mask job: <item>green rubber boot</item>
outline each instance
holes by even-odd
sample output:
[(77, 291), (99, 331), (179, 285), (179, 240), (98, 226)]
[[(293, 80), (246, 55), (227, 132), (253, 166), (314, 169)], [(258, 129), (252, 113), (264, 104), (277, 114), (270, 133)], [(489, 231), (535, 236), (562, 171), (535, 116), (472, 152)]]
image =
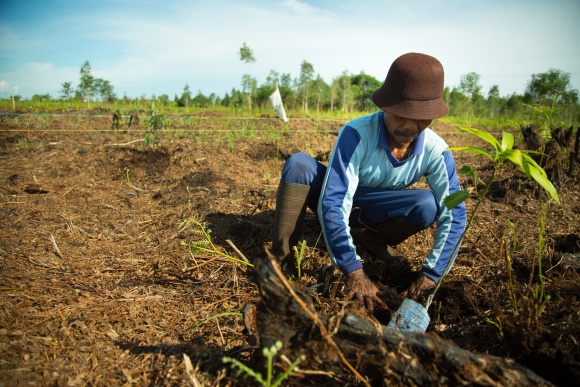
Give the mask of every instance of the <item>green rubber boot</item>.
[(272, 253), (278, 260), (281, 264), (284, 271), (293, 273), (297, 270), (293, 247), (298, 244), (301, 233), (310, 190), (310, 186), (299, 184), (283, 182), (281, 180), (277, 193), (273, 240), (272, 243)]

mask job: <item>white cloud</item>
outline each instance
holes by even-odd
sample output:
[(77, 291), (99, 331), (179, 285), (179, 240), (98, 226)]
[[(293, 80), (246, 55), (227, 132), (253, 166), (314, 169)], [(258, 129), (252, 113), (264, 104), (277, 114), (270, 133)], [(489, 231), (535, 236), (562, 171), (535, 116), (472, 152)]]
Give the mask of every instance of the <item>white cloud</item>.
[[(382, 81), (391, 63), (399, 55), (413, 50), (436, 56), (445, 66), (447, 86), (458, 85), (461, 76), (472, 71), (480, 73), (484, 91), (498, 83), (501, 93), (522, 92), (532, 73), (545, 72), (551, 67), (572, 73), (572, 82), (580, 87), (579, 50), (572, 50), (574, 33), (571, 8), (578, 10), (579, 6), (563, 7), (564, 1), (557, 1), (560, 7), (534, 0), (524, 4), (513, 0), (498, 1), (462, 0), (437, 1), (411, 0), (404, 2), (370, 0), (363, 3), (335, 0), (286, 0), (265, 3), (251, 0), (218, 1), (208, 2), (173, 1), (169, 2), (150, 1), (143, 7), (132, 1), (108, 2), (89, 14), (47, 15), (52, 20), (43, 40), (40, 28), (33, 41), (22, 38), (32, 36), (23, 30), (8, 32), (0, 26), (0, 34), (23, 44), (20, 52), (17, 43), (0, 43), (11, 50), (0, 54), (0, 79), (20, 86), (24, 96), (47, 92), (56, 96), (64, 81), (78, 82), (78, 69), (85, 60), (90, 60), (94, 76), (110, 80), (118, 95), (167, 94), (180, 93), (186, 83), (196, 92), (223, 94), (240, 86), (241, 76), (249, 71), (262, 84), (271, 69), (298, 77), (302, 60), (312, 63), (316, 72), (329, 82), (346, 70), (352, 73), (364, 72)], [(249, 67), (239, 60), (238, 51), (244, 41), (253, 49), (257, 62)], [(62, 39), (57, 39), (56, 28), (63, 28)]]
[(52, 64), (48, 63), (27, 63), (11, 72), (0, 72), (0, 79), (9, 79), (9, 82), (5, 81), (8, 86), (13, 85), (10, 91), (16, 94), (20, 92), (26, 97), (30, 97), (34, 94), (51, 94), (52, 97), (58, 97), (58, 92), (61, 88), (62, 83), (66, 81), (71, 81), (78, 78), (78, 69), (68, 68), (54, 68)]

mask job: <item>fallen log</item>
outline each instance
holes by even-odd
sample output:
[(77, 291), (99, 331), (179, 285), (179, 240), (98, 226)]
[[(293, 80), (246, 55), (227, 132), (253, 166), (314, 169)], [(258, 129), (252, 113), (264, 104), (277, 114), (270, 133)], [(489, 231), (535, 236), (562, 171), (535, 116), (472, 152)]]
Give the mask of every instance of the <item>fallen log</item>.
[(281, 340), (284, 345), (280, 354), (293, 360), (304, 353), (306, 360), (300, 364), (300, 369), (324, 371), (322, 377), (320, 373), (296, 374), (302, 377), (300, 384), (344, 385), (358, 382), (362, 385), (455, 385), (459, 384), (497, 386), (520, 386), (524, 385), (547, 386), (553, 385), (513, 360), (466, 351), (432, 333), (404, 333), (379, 324), (374, 318), (366, 316), (364, 310), (347, 312), (337, 316), (327, 316), (315, 310), (311, 296), (297, 284), (289, 284), (284, 277), (275, 259), (271, 256), (255, 263), (255, 279), (261, 295), (261, 301), (254, 310), (258, 341), (263, 348), (270, 348), (275, 341)]

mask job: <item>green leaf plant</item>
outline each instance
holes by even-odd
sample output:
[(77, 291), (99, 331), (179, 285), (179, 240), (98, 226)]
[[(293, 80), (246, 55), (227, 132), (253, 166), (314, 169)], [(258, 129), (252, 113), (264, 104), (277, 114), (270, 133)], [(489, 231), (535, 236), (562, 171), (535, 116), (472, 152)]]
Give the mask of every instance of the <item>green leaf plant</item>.
[(298, 250), (298, 246), (293, 246), (294, 254), (296, 259), (297, 275), (297, 279), (300, 280), (301, 276), (301, 268), (306, 249), (306, 240), (303, 240), (303, 241), (299, 243), (300, 249), (301, 250)]
[[(474, 153), (479, 156), (485, 156), (491, 160), (493, 168), (491, 176), (486, 181), (482, 192), (477, 197), (477, 202), (468, 220), (465, 228), (452, 254), (452, 258), (457, 254), (460, 244), (470, 227), (477, 213), (498, 173), (506, 163), (511, 163), (517, 165), (526, 175), (530, 179), (535, 180), (557, 203), (561, 203), (556, 190), (548, 178), (543, 168), (536, 163), (528, 154), (534, 151), (522, 150), (514, 148), (514, 137), (509, 133), (503, 132), (501, 142), (485, 131), (469, 127), (460, 127), (461, 130), (477, 137), (484, 141), (493, 148), (489, 151), (483, 148), (474, 146), (453, 147), (446, 149), (449, 151), (466, 151)], [(444, 198), (444, 202), (447, 208), (451, 210), (471, 196), (466, 190), (460, 190)], [(444, 275), (439, 280), (434, 291), (426, 303), (426, 309), (429, 306), (435, 294), (439, 288), (454, 259), (451, 259), (444, 271)], [(479, 179), (476, 178), (475, 172), (469, 167), (463, 167), (461, 171), (466, 174), (473, 176), (475, 185)]]
[(162, 115), (156, 114), (154, 104), (150, 105), (150, 115), (149, 119), (147, 123), (148, 129), (145, 135), (145, 145), (159, 145), (160, 143), (159, 136), (157, 132), (165, 128), (166, 124), (166, 116)]
[(192, 223), (197, 227), (191, 229), (194, 234), (200, 237), (199, 239), (188, 242), (181, 242), (182, 246), (186, 246), (190, 249), (190, 253), (194, 258), (196, 254), (207, 253), (213, 254), (217, 256), (216, 259), (221, 257), (251, 267), (255, 266), (250, 263), (232, 256), (219, 250), (214, 244), (210, 236), (211, 230), (205, 222), (201, 222), (194, 218), (188, 218), (180, 224), (180, 228)]
[(246, 376), (250, 376), (261, 385), (265, 387), (276, 387), (281, 385), (281, 383), (294, 373), (294, 371), (298, 366), (301, 361), (305, 360), (305, 356), (302, 355), (292, 363), (286, 371), (280, 374), (272, 382), (273, 370), (273, 360), (275, 356), (280, 350), (282, 347), (282, 341), (277, 341), (271, 348), (263, 348), (262, 352), (267, 361), (267, 372), (265, 378), (261, 373), (257, 372), (240, 361), (236, 359), (228, 357), (222, 357), (222, 363), (231, 363), (231, 368), (237, 368), (236, 376), (243, 374)]
[[(496, 308), (492, 308), (493, 320), (486, 316), (484, 320), (497, 329), (500, 338), (504, 340), (504, 326), (511, 326), (513, 331), (515, 326), (516, 334), (521, 334), (528, 339), (533, 336), (525, 333), (538, 326), (538, 318), (545, 308), (552, 296), (545, 294), (544, 282), (542, 268), (542, 259), (544, 247), (544, 238), (545, 228), (544, 221), (546, 217), (545, 204), (542, 208), (539, 221), (540, 227), (536, 248), (536, 261), (538, 283), (532, 287), (532, 282), (535, 276), (535, 269), (533, 265), (530, 274), (528, 283), (525, 286), (521, 285), (516, 287), (517, 283), (514, 280), (514, 275), (512, 269), (512, 256), (515, 254), (517, 245), (516, 228), (514, 224), (508, 220), (506, 220), (508, 228), (502, 237), (500, 253), (505, 259), (508, 284), (508, 291), (510, 308), (503, 312)], [(511, 238), (511, 246), (506, 242), (506, 238)], [(503, 318), (506, 324), (501, 323)]]

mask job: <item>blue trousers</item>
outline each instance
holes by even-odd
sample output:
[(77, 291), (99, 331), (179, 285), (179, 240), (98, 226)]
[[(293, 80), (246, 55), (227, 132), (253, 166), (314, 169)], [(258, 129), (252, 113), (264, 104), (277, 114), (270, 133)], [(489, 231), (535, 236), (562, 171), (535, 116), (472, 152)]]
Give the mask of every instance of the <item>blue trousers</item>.
[[(364, 187), (358, 187), (353, 198), (353, 209), (349, 221), (349, 227), (355, 228), (371, 227), (394, 218), (402, 218), (408, 223), (420, 229), (425, 229), (435, 222), (438, 212), (438, 207), (432, 191), (415, 189), (394, 190)], [(311, 189), (307, 205), (316, 215), (322, 187), (327, 167), (309, 155), (302, 153), (296, 153), (286, 161), (282, 171), (282, 182), (310, 185)]]

